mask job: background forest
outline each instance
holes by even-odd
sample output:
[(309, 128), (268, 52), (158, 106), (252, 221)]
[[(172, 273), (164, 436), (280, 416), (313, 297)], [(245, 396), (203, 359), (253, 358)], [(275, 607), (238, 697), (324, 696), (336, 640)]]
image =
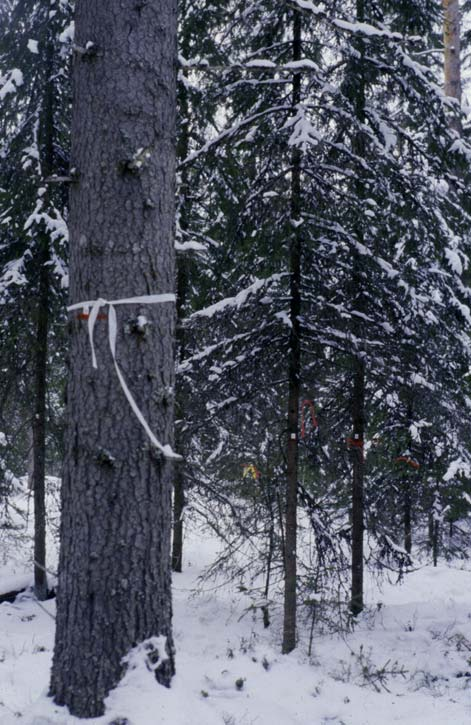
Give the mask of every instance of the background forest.
[[(448, 573), (463, 568), (469, 588), (471, 488), (471, 325), (470, 146), (466, 83), (469, 73), (469, 3), (445, 0), (251, 1), (180, 0), (178, 11), (176, 282), (175, 449), (183, 458), (173, 465), (172, 567), (175, 587), (196, 588), (186, 569), (197, 565), (199, 586), (235, 591), (242, 622), (239, 653), (255, 662), (266, 657), (251, 639), (248, 620), (257, 621), (276, 652), (300, 651), (310, 662), (329, 636), (355, 637), (382, 608), (375, 599), (379, 583), (419, 582), (416, 589), (449, 587)], [(63, 466), (68, 345), (68, 198), (80, 177), (70, 162), (72, 62), (92, 63), (95, 49), (75, 42), (71, 0), (3, 0), (0, 4), (0, 532), (4, 583), (0, 577), (0, 602), (13, 602), (21, 590), (25, 607), (51, 607), (56, 583), (60, 479)], [(376, 670), (359, 638), (355, 666), (346, 664), (336, 681), (349, 682), (363, 671), (361, 684), (389, 694), (388, 678), (406, 679), (406, 668), (393, 657)], [(250, 709), (216, 715), (214, 723), (310, 723), (294, 706), (282, 721), (266, 709), (252, 719)], [(451, 632), (446, 645), (466, 654), (460, 672), (469, 699), (471, 634)], [(168, 711), (166, 719), (97, 719), (96, 723), (206, 722)], [(366, 725), (371, 721), (353, 705), (349, 712), (311, 721)], [(50, 710), (33, 714), (31, 723), (74, 722), (75, 718), (53, 720)], [(211, 700), (211, 686), (195, 686), (200, 700)], [(242, 671), (232, 689), (241, 696), (246, 690)], [(420, 723), (420, 703), (409, 719), (403, 713), (401, 722)], [(145, 156), (133, 158), (136, 174)], [(436, 723), (449, 722), (441, 710)]]

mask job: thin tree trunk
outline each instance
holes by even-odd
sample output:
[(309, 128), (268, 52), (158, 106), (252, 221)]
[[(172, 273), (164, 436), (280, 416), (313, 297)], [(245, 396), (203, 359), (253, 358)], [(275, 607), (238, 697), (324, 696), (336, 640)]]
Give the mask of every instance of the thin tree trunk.
[(48, 247), (49, 239), (47, 233), (43, 232), (40, 239), (42, 249), (38, 258), (39, 267), (39, 289), (36, 313), (36, 331), (34, 355), (34, 405), (32, 425), (33, 439), (33, 474), (32, 478), (34, 499), (34, 588), (36, 597), (40, 600), (47, 599), (46, 551), (45, 474), (46, 432), (46, 393), (47, 371), (49, 280), (49, 273), (47, 263), (49, 259), (49, 251)]
[(433, 566), (437, 567), (438, 563), (439, 549), (439, 542), (440, 524), (438, 519), (433, 518), (433, 533), (432, 544)]
[(410, 555), (412, 550), (412, 511), (411, 488), (411, 482), (409, 476), (405, 475), (403, 479), (403, 491), (404, 497), (403, 501), (404, 505), (404, 547), (407, 553)]
[[(412, 550), (412, 493), (410, 472), (406, 470), (403, 477), (403, 505), (404, 527), (404, 547), (407, 553), (410, 555)], [(413, 420), (413, 411), (412, 394), (410, 394), (409, 401), (407, 405), (407, 426), (409, 431)], [(408, 455), (412, 456), (412, 437), (410, 431), (408, 434), (408, 443), (407, 447), (408, 451)]]
[[(172, 570), (177, 573), (182, 572), (183, 558), (183, 518), (186, 501), (185, 490), (185, 468), (183, 460), (176, 467), (174, 484), (173, 517)], [(182, 361), (185, 356), (185, 329), (183, 323), (185, 307), (188, 291), (188, 274), (186, 253), (182, 252), (177, 259), (177, 326), (176, 331), (177, 353), (177, 360)], [(178, 89), (178, 104), (180, 120), (179, 136), (177, 148), (177, 159), (182, 162), (189, 154), (189, 113), (188, 92), (184, 83), (180, 83)], [(180, 172), (180, 195), (179, 224), (181, 231), (185, 232), (188, 228), (187, 209), (189, 191), (188, 184), (188, 171), (185, 165)], [(180, 424), (176, 429), (176, 444), (179, 451), (184, 452), (184, 443), (183, 436), (180, 431), (185, 421), (185, 407), (177, 376), (176, 416)], [(183, 54), (186, 58), (189, 49), (183, 41), (181, 49)], [(179, 13), (185, 12), (184, 6)]]
[(442, 0), (444, 15), (443, 37), (444, 39), (444, 64), (445, 86), (445, 94), (458, 100), (461, 105), (462, 93), (461, 70), (460, 54), (461, 46), (461, 22), (459, 0)]
[[(301, 342), (300, 338), (301, 286), (301, 259), (302, 241), (300, 226), (296, 225), (292, 236), (290, 255), (290, 318), (291, 326), (289, 344), (289, 363), (287, 467), (286, 511), (285, 520), (285, 579), (284, 602), (284, 621), (282, 650), (284, 654), (291, 652), (296, 646), (296, 591), (297, 569), (297, 502), (298, 480), (298, 422), (300, 385)], [(292, 166), (291, 181), (291, 219), (299, 221), (301, 209), (301, 150), (294, 148), (291, 161)], [(294, 10), (293, 43), (293, 61), (301, 59), (301, 14)], [(301, 74), (295, 74), (293, 81), (293, 90), (292, 103), (294, 110), (301, 100)]]
[[(183, 557), (183, 518), (186, 501), (185, 490), (185, 462), (181, 460), (175, 468), (173, 510), (172, 570), (177, 573), (182, 573)], [(185, 352), (185, 335), (183, 323), (184, 308), (187, 292), (186, 260), (180, 259), (178, 263), (177, 288), (177, 326), (176, 330), (177, 352), (177, 360), (183, 360)], [(183, 452), (184, 446), (184, 437), (180, 432), (182, 424), (184, 423), (185, 409), (178, 384), (177, 385), (176, 412), (180, 427), (176, 429), (176, 442), (177, 450)]]
[[(264, 595), (266, 603), (262, 608), (263, 616), (263, 623), (265, 628), (270, 627), (270, 615), (268, 601), (270, 587), (272, 564), (275, 547), (275, 514), (273, 509), (274, 503), (272, 492), (273, 489), (270, 483), (270, 475), (268, 467), (264, 479), (266, 482), (262, 484), (265, 494), (266, 504), (269, 516), (268, 542), (268, 546)], [(267, 451), (267, 459), (269, 458)]]
[[(362, 349), (353, 353), (353, 361), (352, 420), (352, 438), (351, 442), (352, 460), (352, 522), (351, 545), (352, 552), (351, 571), (351, 598), (350, 607), (352, 614), (357, 615), (363, 610), (363, 550), (364, 528), (364, 440), (365, 418), (365, 360)], [(364, 44), (362, 39), (358, 39), (358, 57), (355, 70), (358, 74), (358, 82), (355, 86), (354, 106), (357, 122), (363, 124), (365, 120)], [(361, 272), (361, 259), (355, 250), (352, 256), (352, 299), (355, 310), (361, 311), (363, 300), (363, 288), (364, 282)], [(365, 141), (364, 136), (359, 130), (353, 140), (353, 149), (360, 159), (365, 156)], [(365, 20), (364, 0), (356, 0), (357, 19), (361, 22)], [(363, 179), (358, 178), (355, 185), (359, 203), (365, 194)], [(357, 235), (361, 244), (365, 243), (361, 218), (357, 224)], [(363, 337), (361, 323), (356, 321), (355, 337), (360, 341)]]
[(427, 545), (429, 553), (433, 551), (434, 526), (433, 503), (429, 509), (428, 518), (428, 523), (427, 530), (428, 528)]
[[(173, 532), (172, 555), (172, 570), (176, 573), (181, 573), (183, 564), (183, 518), (186, 501), (185, 492), (184, 479), (183, 462), (176, 467), (175, 473), (174, 488), (173, 511)], [(177, 434), (176, 439), (178, 450), (181, 450), (181, 439)]]
[[(95, 717), (103, 715), (105, 696), (119, 682), (124, 670), (123, 657), (138, 644), (154, 638), (141, 654), (159, 682), (169, 686), (174, 669), (170, 566), (172, 461), (156, 449), (131, 409), (116, 373), (107, 328), (113, 322), (111, 306), (104, 306), (96, 322), (94, 336), (98, 369), (93, 368), (86, 320), (74, 311), (69, 312), (71, 340), (65, 465), (62, 494), (61, 542), (55, 647), (50, 691), (58, 705), (67, 705), (74, 716)], [(102, 298), (115, 300), (174, 291), (176, 0), (159, 0), (149, 3), (121, 0), (119, 8), (92, 0), (79, 0), (76, 7), (75, 44), (84, 51), (75, 53), (71, 164), (77, 169), (78, 181), (70, 187), (70, 303)], [(164, 445), (172, 443), (174, 379), (174, 338), (175, 312), (173, 303), (128, 303), (114, 307), (117, 319), (117, 363), (150, 429)]]
[(365, 368), (363, 360), (359, 358), (354, 358), (354, 366), (352, 405), (352, 421), (353, 427), (352, 450), (353, 465), (352, 482), (352, 528), (351, 543), (352, 553), (351, 572), (352, 580), (350, 609), (354, 615), (358, 615), (363, 609), (363, 549), (364, 527), (364, 430)]
[[(49, 314), (50, 276), (49, 266), (50, 258), (50, 236), (42, 221), (42, 228), (38, 238), (37, 264), (39, 280), (35, 318), (36, 327), (34, 353), (34, 399), (32, 425), (32, 486), (34, 494), (34, 588), (36, 597), (40, 600), (47, 599), (46, 550), (45, 470), (47, 421), (46, 416), (48, 340)], [(52, 42), (48, 42), (46, 49), (46, 65), (45, 69), (46, 79), (44, 101), (39, 136), (39, 142), (41, 154), (41, 170), (44, 177), (50, 176), (53, 172), (54, 158), (54, 87), (52, 82), (54, 49)]]
[(441, 511), (438, 486), (435, 491), (434, 499), (432, 508), (431, 527), (431, 533), (432, 555), (434, 567), (437, 567), (439, 554), (440, 540), (440, 529)]
[(27, 465), (28, 475), (28, 490), (33, 491), (34, 486), (34, 482), (33, 478), (34, 474), (34, 457), (33, 434), (32, 422), (31, 425), (28, 429), (27, 433), (28, 447), (28, 461)]

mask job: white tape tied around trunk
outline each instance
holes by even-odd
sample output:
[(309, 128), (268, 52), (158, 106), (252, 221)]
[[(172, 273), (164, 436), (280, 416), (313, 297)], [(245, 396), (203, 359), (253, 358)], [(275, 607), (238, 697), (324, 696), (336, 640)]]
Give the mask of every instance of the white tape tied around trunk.
[(172, 302), (177, 301), (174, 293), (166, 293), (162, 294), (147, 295), (115, 300), (100, 299), (78, 303), (68, 306), (68, 312), (81, 309), (88, 314), (88, 332), (92, 357), (92, 364), (94, 368), (98, 368), (94, 342), (94, 327), (101, 308), (108, 307), (108, 336), (110, 349), (116, 373), (122, 389), (134, 413), (150, 440), (157, 449), (161, 451), (166, 458), (181, 460), (181, 456), (174, 452), (169, 444), (164, 445), (159, 442), (150, 428), (128, 387), (116, 359), (117, 322), (115, 306), (127, 304), (154, 304)]

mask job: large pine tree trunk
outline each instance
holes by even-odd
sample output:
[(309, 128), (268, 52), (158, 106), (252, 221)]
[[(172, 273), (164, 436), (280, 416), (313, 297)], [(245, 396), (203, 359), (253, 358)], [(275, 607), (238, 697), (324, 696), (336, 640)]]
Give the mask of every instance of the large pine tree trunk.
[[(296, 645), (296, 591), (297, 569), (297, 503), (298, 481), (298, 421), (300, 390), (301, 334), (299, 315), (301, 311), (301, 255), (302, 243), (300, 226), (296, 225), (291, 239), (290, 260), (290, 315), (291, 327), (289, 343), (288, 402), (287, 480), (285, 526), (285, 580), (284, 603), (284, 621), (282, 651), (286, 654), (292, 651)], [(295, 147), (292, 154), (291, 195), (291, 219), (299, 220), (301, 209), (301, 151)], [(301, 14), (294, 11), (293, 56), (294, 61), (301, 59)], [(293, 109), (301, 101), (301, 74), (295, 74), (293, 82)]]
[[(50, 235), (43, 222), (41, 231), (38, 237), (37, 267), (38, 271), (38, 289), (35, 312), (34, 379), (33, 385), (34, 399), (32, 425), (32, 486), (34, 494), (34, 587), (36, 596), (40, 601), (47, 598), (46, 550), (45, 469), (46, 447), (46, 407), (50, 280)], [(53, 170), (54, 160), (54, 110), (53, 61), (54, 47), (50, 41), (46, 48), (46, 64), (45, 71), (46, 81), (39, 136), (41, 170), (44, 177), (50, 176)]]
[[(50, 691), (58, 704), (66, 704), (74, 715), (93, 718), (104, 713), (103, 699), (123, 674), (122, 657), (135, 645), (156, 635), (167, 638), (166, 650), (152, 655), (157, 679), (168, 686), (174, 670), (171, 622), (170, 555), (172, 462), (153, 447), (126, 400), (113, 365), (108, 338), (110, 308), (102, 306), (94, 335), (98, 369), (92, 367), (86, 319), (76, 311), (70, 312), (71, 345), (65, 468), (64, 472), (56, 638)], [(174, 208), (176, 37), (176, 0), (156, 0), (150, 3), (121, 0), (119, 7), (91, 0), (78, 0), (76, 11), (72, 161), (79, 177), (70, 194), (70, 303), (101, 298), (113, 300), (174, 290)], [(174, 378), (174, 304), (130, 304), (117, 306), (117, 361), (136, 401), (154, 434), (164, 445), (172, 441)]]

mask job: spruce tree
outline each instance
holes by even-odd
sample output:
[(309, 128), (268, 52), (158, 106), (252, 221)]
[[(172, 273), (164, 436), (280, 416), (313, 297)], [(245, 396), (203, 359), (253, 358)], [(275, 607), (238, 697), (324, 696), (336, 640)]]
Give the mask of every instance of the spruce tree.
[[(40, 600), (47, 596), (45, 537), (45, 505), (46, 449), (50, 411), (47, 404), (48, 394), (52, 389), (49, 371), (52, 358), (63, 359), (61, 327), (63, 323), (61, 308), (65, 301), (64, 288), (67, 282), (66, 261), (66, 191), (63, 185), (51, 183), (53, 177), (62, 177), (67, 163), (69, 104), (67, 29), (70, 23), (71, 5), (65, 0), (49, 2), (13, 2), (8, 12), (8, 22), (0, 43), (2, 138), (0, 177), (0, 210), (1, 266), (0, 293), (6, 316), (2, 330), (2, 350), (12, 373), (18, 375), (23, 382), (30, 409), (30, 420), (22, 421), (32, 429), (32, 483), (34, 491), (35, 531), (34, 559), (35, 591)], [(22, 408), (11, 396), (16, 389), (6, 377), (5, 399), (11, 407)]]

